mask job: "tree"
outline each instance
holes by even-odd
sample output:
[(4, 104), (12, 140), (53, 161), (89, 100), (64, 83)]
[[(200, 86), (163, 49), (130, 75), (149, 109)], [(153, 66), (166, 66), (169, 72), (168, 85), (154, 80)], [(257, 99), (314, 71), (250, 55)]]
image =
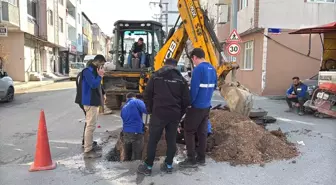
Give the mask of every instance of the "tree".
[(1, 42), (0, 44), (0, 70), (3, 70), (5, 63), (8, 61), (9, 53), (5, 51), (5, 48), (3, 44)]

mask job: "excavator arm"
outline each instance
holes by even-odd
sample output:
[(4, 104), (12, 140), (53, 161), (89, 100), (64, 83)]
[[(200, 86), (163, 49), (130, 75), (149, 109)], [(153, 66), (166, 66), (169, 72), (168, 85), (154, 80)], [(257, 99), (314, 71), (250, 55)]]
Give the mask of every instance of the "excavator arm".
[[(238, 83), (225, 83), (225, 78), (230, 71), (234, 72), (240, 67), (234, 62), (229, 62), (226, 57), (213, 30), (210, 25), (208, 18), (200, 6), (199, 0), (178, 0), (179, 18), (181, 18), (181, 22), (175, 32), (175, 28), (178, 22), (178, 21), (173, 29), (169, 34), (166, 42), (155, 57), (154, 66), (155, 71), (159, 70), (164, 64), (165, 59), (171, 58), (179, 60), (188, 39), (191, 41), (194, 48), (202, 48), (205, 53), (205, 60), (214, 66), (217, 71), (218, 82), (219, 82), (218, 86), (231, 111), (237, 112), (247, 116), (252, 108), (252, 96), (248, 89), (245, 88)], [(220, 61), (217, 59), (216, 50), (220, 53), (224, 60)]]

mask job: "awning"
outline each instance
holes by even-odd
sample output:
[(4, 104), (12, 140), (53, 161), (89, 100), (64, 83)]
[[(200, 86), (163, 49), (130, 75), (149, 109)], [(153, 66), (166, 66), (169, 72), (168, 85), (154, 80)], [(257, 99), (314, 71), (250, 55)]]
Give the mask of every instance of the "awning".
[(297, 30), (293, 32), (288, 33), (291, 34), (314, 34), (323, 33), (332, 32), (336, 32), (336, 22), (334, 22), (324, 25), (316, 27), (306, 28)]

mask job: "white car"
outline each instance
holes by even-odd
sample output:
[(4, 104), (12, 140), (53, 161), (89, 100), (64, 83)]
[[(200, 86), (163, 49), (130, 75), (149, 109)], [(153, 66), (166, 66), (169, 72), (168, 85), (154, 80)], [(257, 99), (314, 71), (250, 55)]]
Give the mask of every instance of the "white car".
[(2, 71), (0, 71), (0, 101), (3, 102), (10, 102), (14, 100), (14, 92), (15, 94), (14, 87), (14, 83), (11, 77), (9, 77), (7, 73)]
[(75, 63), (71, 63), (69, 69), (69, 76), (70, 80), (76, 79), (77, 75), (85, 68), (85, 64), (81, 62), (77, 62)]

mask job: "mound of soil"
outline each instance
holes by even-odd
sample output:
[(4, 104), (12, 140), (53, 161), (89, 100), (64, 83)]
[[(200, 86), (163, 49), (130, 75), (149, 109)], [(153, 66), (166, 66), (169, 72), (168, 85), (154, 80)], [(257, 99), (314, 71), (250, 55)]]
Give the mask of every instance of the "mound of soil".
[[(236, 113), (223, 110), (212, 110), (210, 114), (210, 120), (212, 125), (213, 133), (212, 135), (208, 137), (207, 153), (216, 161), (224, 161), (229, 162), (233, 165), (246, 164), (262, 164), (274, 160), (289, 159), (298, 155), (298, 152), (294, 144), (289, 143), (285, 135), (280, 129), (278, 130), (269, 132), (262, 126), (258, 125), (249, 118)], [(120, 137), (115, 147), (110, 153), (108, 159), (111, 161), (123, 161), (122, 140)], [(157, 146), (156, 153), (156, 157), (165, 156), (166, 152), (166, 145), (164, 134), (164, 132)], [(149, 138), (149, 129), (146, 129), (144, 140), (143, 158), (146, 158), (147, 149), (147, 145)]]
[(262, 164), (272, 160), (289, 159), (298, 155), (298, 152), (295, 146), (287, 141), (286, 137), (281, 130), (273, 131), (269, 132), (262, 127), (258, 125), (248, 118), (235, 113), (221, 110), (213, 110), (210, 115), (210, 119), (213, 129), (213, 135), (208, 139), (213, 140), (213, 146), (209, 146), (210, 150), (210, 156), (217, 161), (226, 161), (230, 162), (234, 165), (241, 164), (253, 164), (257, 163)]

